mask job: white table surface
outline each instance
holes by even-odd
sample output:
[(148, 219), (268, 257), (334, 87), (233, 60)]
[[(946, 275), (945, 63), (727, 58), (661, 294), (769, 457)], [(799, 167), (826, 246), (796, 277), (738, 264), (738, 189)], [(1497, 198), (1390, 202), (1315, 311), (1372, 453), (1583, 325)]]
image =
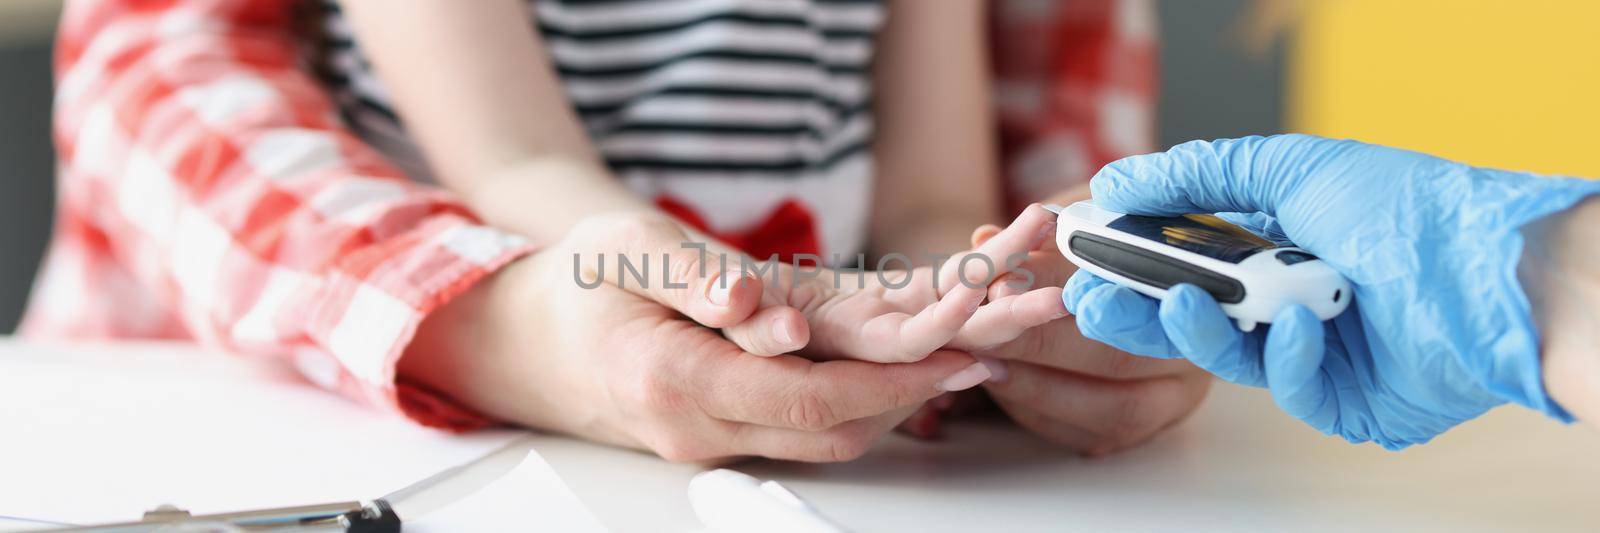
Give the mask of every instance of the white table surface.
[[(219, 512), (376, 498), (474, 459), (525, 436), (522, 431), (482, 431), (463, 436), (424, 428), (310, 386), (299, 374), (276, 361), (209, 354), (185, 344), (159, 343), (53, 346), (0, 341), (0, 515), (66, 523), (100, 523), (130, 520), (161, 504), (173, 504), (198, 513)], [(0, 523), (0, 532), (13, 525)]]
[[(1562, 426), (1519, 408), (1501, 408), (1428, 444), (1396, 453), (1323, 436), (1278, 413), (1264, 393), (1220, 384), (1198, 413), (1173, 431), (1140, 448), (1106, 458), (1081, 460), (1008, 426), (994, 423), (955, 424), (944, 441), (929, 443), (894, 435), (858, 462), (829, 465), (752, 461), (732, 466), (753, 475), (780, 480), (829, 515), (857, 531), (1040, 531), (1101, 530), (1145, 531), (1296, 530), (1510, 530), (1575, 531), (1599, 529), (1600, 435), (1583, 426)], [(529, 442), (603, 524), (616, 531), (692, 531), (699, 528), (685, 497), (686, 482), (700, 467), (667, 463), (644, 454), (553, 436), (534, 436)], [(62, 347), (39, 351), (13, 341), (0, 342), (0, 357), (60, 357)], [(101, 345), (81, 349), (71, 357), (82, 362), (151, 348)], [(537, 530), (537, 524), (507, 524), (506, 531)], [(466, 469), (465, 477), (489, 475), (481, 469)], [(0, 483), (28, 483), (1, 475)]]
[[(927, 443), (896, 435), (855, 463), (824, 465), (755, 461), (731, 466), (754, 476), (779, 480), (828, 515), (858, 531), (1353, 531), (1600, 531), (1600, 435), (1587, 426), (1564, 426), (1519, 408), (1505, 406), (1424, 445), (1393, 453), (1371, 444), (1357, 446), (1321, 434), (1280, 413), (1266, 393), (1219, 383), (1197, 415), (1147, 445), (1105, 458), (1082, 460), (1002, 423), (955, 424), (943, 442)], [(601, 522), (618, 531), (692, 530), (697, 525), (683, 493), (687, 481), (699, 468), (671, 464), (637, 453), (544, 436), (535, 446)]]

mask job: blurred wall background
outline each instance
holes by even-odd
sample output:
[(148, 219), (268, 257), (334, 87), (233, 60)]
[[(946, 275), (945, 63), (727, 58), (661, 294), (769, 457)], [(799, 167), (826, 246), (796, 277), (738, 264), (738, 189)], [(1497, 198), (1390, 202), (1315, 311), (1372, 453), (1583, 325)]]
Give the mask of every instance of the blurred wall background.
[(1158, 114), (1158, 149), (1190, 140), (1276, 133), (1283, 130), (1283, 43), (1249, 53), (1239, 31), (1245, 12), (1254, 2), (1247, 0), (1209, 0), (1202, 2), (1182, 0), (1161, 0), (1156, 3), (1161, 35), (1161, 99)]
[(24, 305), (27, 293), (50, 231), (53, 185), (53, 162), (52, 143), (49, 133), (51, 81), (51, 39), (58, 9), (56, 0), (0, 0), (0, 218), (0, 310), (0, 332), (12, 331)]
[[(50, 42), (60, 0), (0, 0), (0, 215), (5, 219), (0, 234), (0, 332), (11, 332), (20, 315), (50, 228), (53, 158), (49, 134), (50, 80)], [(1246, 54), (1233, 33), (1246, 0), (1164, 0), (1157, 3), (1162, 35), (1162, 82), (1158, 137), (1162, 148), (1185, 140), (1277, 132), (1281, 127), (1281, 51), (1272, 50), (1264, 54)]]

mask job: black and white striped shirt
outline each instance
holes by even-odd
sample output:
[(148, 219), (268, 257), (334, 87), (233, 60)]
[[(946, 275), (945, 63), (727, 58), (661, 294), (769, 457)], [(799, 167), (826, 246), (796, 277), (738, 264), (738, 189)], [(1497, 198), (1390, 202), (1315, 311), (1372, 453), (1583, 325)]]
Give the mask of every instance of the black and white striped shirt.
[[(796, 205), (809, 217), (816, 249), (800, 252), (852, 255), (862, 246), (871, 194), (870, 144), (872, 131), (870, 68), (875, 36), (885, 17), (884, 7), (875, 0), (529, 0), (530, 10), (568, 96), (606, 162), (629, 187), (650, 199), (688, 207), (713, 234), (771, 231), (777, 210), (792, 215)], [(392, 110), (387, 92), (371, 70), (340, 11), (331, 0), (324, 0), (322, 70), (353, 129), (416, 178), (429, 180), (426, 165)]]

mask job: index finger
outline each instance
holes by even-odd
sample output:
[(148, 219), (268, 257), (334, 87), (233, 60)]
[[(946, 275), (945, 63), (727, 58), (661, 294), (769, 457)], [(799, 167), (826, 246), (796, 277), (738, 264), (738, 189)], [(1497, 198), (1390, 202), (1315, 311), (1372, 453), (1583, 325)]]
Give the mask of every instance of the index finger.
[(917, 362), (888, 364), (853, 360), (835, 360), (816, 362), (794, 356), (757, 357), (739, 354), (706, 359), (694, 369), (692, 378), (701, 394), (700, 407), (709, 415), (722, 420), (812, 431), (820, 431), (848, 421), (874, 416), (900, 408), (917, 405), (942, 393), (976, 386), (990, 376), (988, 369), (968, 354), (940, 350)]
[[(1014, 257), (1024, 257), (1055, 235), (1056, 215), (1037, 204), (1031, 204), (1010, 225), (980, 244), (974, 249), (946, 260), (937, 281), (940, 297), (952, 290), (960, 283), (970, 287), (987, 286), (993, 277), (1008, 272), (1013, 265), (1008, 262)], [(973, 272), (981, 268), (986, 268), (987, 272)], [(971, 259), (980, 256), (983, 260)]]
[[(708, 251), (706, 243), (694, 243), (679, 223), (663, 215), (640, 213), (620, 213), (590, 217), (572, 229), (566, 239), (582, 243), (580, 250), (598, 252), (592, 259), (587, 253), (573, 253), (574, 279), (581, 284), (590, 278), (595, 283), (605, 282), (678, 311), (705, 326), (719, 328), (735, 325), (750, 317), (758, 307), (764, 289), (762, 280), (742, 271), (742, 256), (729, 257), (713, 246)], [(615, 264), (607, 271), (607, 255)]]

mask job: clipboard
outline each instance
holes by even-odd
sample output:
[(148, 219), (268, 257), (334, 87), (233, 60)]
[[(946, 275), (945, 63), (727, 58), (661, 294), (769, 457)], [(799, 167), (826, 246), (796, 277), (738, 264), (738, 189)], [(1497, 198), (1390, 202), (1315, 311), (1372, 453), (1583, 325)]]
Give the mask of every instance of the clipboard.
[[(402, 530), (402, 517), (396, 506), (403, 508), (408, 520), (421, 517), (441, 506), (491, 483), (507, 472), (507, 462), (525, 457), (532, 452), (532, 437), (523, 437), (472, 461), (446, 469), (375, 500), (341, 502), (197, 515), (169, 504), (146, 512), (140, 520), (81, 526), (29, 521), (32, 525), (45, 524), (45, 529), (29, 528), (28, 532), (73, 533), (157, 533), (169, 531), (187, 533), (232, 533), (249, 531), (296, 532), (397, 533)], [(478, 483), (441, 488), (469, 471), (498, 472), (496, 476), (481, 477)]]
[(345, 502), (194, 516), (187, 511), (171, 506), (164, 506), (148, 512), (139, 521), (39, 530), (34, 531), (100, 533), (133, 533), (169, 531), (189, 533), (232, 533), (250, 531), (382, 533), (400, 533), (401, 519), (384, 499), (367, 502)]

